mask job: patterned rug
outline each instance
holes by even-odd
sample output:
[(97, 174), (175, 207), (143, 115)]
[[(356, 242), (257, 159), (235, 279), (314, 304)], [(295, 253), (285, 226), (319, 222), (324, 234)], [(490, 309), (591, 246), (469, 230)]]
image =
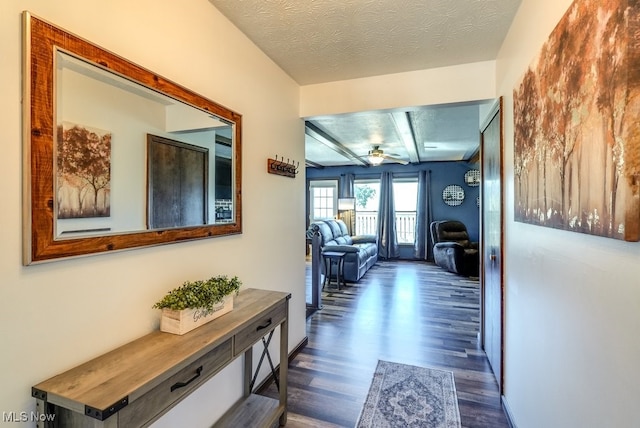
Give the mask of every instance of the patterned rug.
[(372, 383), (356, 428), (411, 427), (450, 428), (459, 428), (461, 425), (453, 374), (452, 372), (429, 368), (419, 367), (380, 360), (374, 373)]

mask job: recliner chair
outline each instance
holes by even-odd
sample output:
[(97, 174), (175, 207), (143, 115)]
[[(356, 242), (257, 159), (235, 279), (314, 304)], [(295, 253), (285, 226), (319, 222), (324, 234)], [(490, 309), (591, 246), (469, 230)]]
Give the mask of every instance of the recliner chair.
[(436, 221), (431, 223), (430, 230), (433, 243), (433, 251), (435, 263), (442, 268), (450, 272), (466, 276), (478, 276), (479, 272), (479, 256), (478, 243), (471, 241), (466, 227), (462, 222), (453, 220), (448, 220), (444, 221)]

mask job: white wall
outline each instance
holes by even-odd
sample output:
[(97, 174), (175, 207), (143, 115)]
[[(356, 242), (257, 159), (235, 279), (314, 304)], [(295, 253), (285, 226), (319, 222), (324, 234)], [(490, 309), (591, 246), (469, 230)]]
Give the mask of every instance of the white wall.
[(303, 86), (300, 92), (300, 117), (309, 117), (328, 114), (333, 114), (439, 104), (482, 100), (495, 98), (495, 61), (488, 61), (475, 63), (417, 71)]
[[(304, 161), (303, 125), (298, 115), (299, 87), (230, 24), (207, 0), (151, 1), (24, 0), (0, 4), (0, 94), (0, 140), (3, 144), (0, 159), (1, 226), (0, 253), (0, 339), (3, 345), (0, 354), (0, 412), (32, 411), (36, 405), (29, 392), (34, 384), (158, 328), (159, 312), (150, 306), (167, 291), (186, 280), (204, 278), (217, 274), (239, 275), (245, 286), (292, 292), (289, 347), (296, 347), (305, 337), (304, 254), (301, 237), (304, 230), (304, 177), (288, 178), (266, 174), (266, 159), (277, 154)], [(243, 234), (23, 267), (21, 263), (21, 13), (24, 9), (243, 114)], [(158, 422), (158, 426), (207, 426), (240, 396), (241, 365), (238, 361), (210, 381), (192, 398), (188, 398)]]
[[(114, 232), (144, 230), (146, 226), (146, 177), (147, 173), (146, 162), (147, 133), (169, 137), (165, 131), (166, 108), (163, 104), (77, 72), (68, 68), (57, 68), (56, 117), (58, 127), (64, 123), (99, 129), (112, 134), (111, 151), (111, 163), (110, 198), (112, 209), (109, 218), (78, 218), (57, 220), (56, 233), (71, 230), (88, 230), (96, 228), (107, 227)], [(66, 238), (81, 236), (74, 234)]]
[(498, 95), (504, 96), (506, 201), (506, 255), (505, 394), (507, 404), (518, 428), (561, 427), (640, 427), (640, 415), (637, 410), (640, 393), (640, 341), (637, 336), (640, 328), (640, 243), (630, 243), (514, 222), (513, 119), (513, 93), (528, 66), (570, 5), (570, 0), (524, 0), (496, 62)]

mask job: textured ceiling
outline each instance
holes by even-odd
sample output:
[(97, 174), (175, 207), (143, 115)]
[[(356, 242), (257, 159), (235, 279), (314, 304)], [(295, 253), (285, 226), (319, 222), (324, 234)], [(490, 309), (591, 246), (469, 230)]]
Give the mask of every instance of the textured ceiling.
[(468, 161), (476, 155), (479, 147), (479, 129), (481, 123), (493, 104), (492, 100), (474, 102), (422, 107), (403, 110), (365, 112), (354, 114), (337, 115), (318, 117), (307, 120), (305, 140), (306, 158), (319, 166), (356, 165), (369, 166), (366, 156), (373, 146), (379, 145), (387, 154), (407, 162), (416, 163), (435, 161)]
[[(300, 85), (304, 85), (426, 69), (495, 59), (521, 0), (208, 0)], [(351, 164), (369, 165), (364, 155), (375, 146), (407, 162), (449, 161), (470, 160), (477, 151), (479, 144), (479, 126), (493, 100), (452, 105), (426, 106), (390, 112), (365, 112), (307, 119), (306, 124), (305, 147), (307, 165), (319, 167)]]
[(275, 62), (295, 80), (302, 85), (424, 69), (495, 59), (498, 51), (521, 0), (209, 0), (218, 9)]

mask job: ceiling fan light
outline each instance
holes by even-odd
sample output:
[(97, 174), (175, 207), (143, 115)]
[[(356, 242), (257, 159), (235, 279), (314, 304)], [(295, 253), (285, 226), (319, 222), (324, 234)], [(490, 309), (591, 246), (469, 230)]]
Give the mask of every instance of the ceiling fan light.
[(368, 160), (372, 165), (376, 166), (381, 164), (384, 160), (384, 158), (383, 157), (374, 155), (370, 155), (368, 158)]

